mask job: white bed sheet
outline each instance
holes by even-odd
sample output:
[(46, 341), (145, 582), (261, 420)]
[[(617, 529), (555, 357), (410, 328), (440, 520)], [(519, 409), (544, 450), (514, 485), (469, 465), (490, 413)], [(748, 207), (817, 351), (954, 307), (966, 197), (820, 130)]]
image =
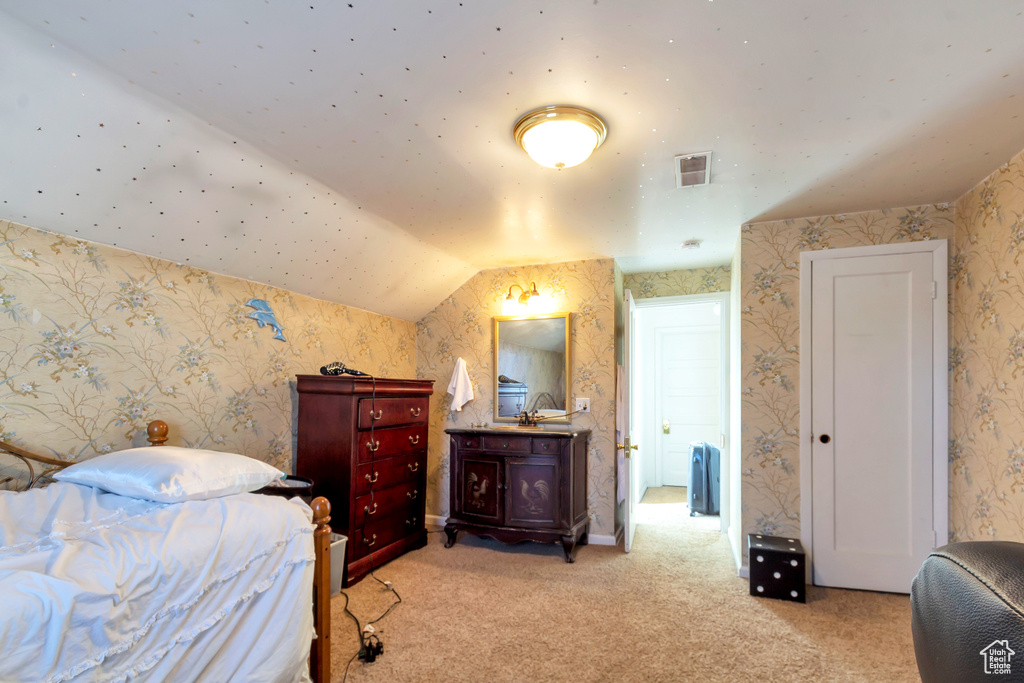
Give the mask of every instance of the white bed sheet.
[(314, 557), (310, 508), (299, 500), (244, 493), (211, 500), (164, 504), (123, 497), (76, 484), (59, 483), (22, 493), (0, 492), (0, 681), (105, 681), (146, 680), (189, 681), (308, 681), (306, 662), (313, 633), (311, 601)]

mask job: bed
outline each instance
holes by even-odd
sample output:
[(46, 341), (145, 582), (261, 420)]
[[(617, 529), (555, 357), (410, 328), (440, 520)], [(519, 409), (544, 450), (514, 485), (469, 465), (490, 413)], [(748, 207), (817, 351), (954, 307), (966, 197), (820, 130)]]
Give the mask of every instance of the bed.
[[(96, 467), (77, 467), (0, 442), (0, 449), (27, 465), (29, 490), (0, 494), (0, 680), (85, 681), (167, 680), (182, 681), (330, 681), (329, 575), (330, 505), (319, 497), (309, 506), (299, 499), (245, 492), (203, 492), (212, 497), (162, 499), (160, 495), (139, 494), (119, 480), (123, 471), (104, 469), (109, 462), (98, 456)], [(174, 458), (173, 446), (113, 453), (136, 468), (161, 472), (162, 460)], [(148, 429), (152, 445), (164, 444), (168, 425), (156, 420)], [(228, 457), (253, 462), (243, 456), (217, 453), (212, 468)], [(181, 476), (175, 471), (170, 490), (164, 481), (162, 491), (172, 490)], [(220, 480), (203, 470), (208, 481)], [(87, 486), (90, 476), (101, 480)], [(130, 466), (125, 479), (132, 485)]]

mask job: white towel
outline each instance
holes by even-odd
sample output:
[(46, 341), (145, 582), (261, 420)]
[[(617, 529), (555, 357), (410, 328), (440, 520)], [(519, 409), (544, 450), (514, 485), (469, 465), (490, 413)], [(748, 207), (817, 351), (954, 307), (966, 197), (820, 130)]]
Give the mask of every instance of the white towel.
[(467, 365), (463, 358), (459, 357), (456, 362), (454, 370), (446, 392), (453, 396), (452, 403), (452, 410), (457, 411), (461, 411), (464, 404), (474, 398), (474, 394), (471, 381), (468, 374)]

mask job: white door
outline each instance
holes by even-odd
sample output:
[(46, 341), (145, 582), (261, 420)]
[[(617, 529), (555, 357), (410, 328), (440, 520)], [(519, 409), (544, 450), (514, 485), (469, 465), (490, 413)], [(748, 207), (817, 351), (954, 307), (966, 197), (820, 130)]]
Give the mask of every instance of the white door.
[(637, 521), (636, 513), (637, 493), (634, 489), (638, 481), (636, 469), (636, 458), (632, 456), (634, 450), (632, 430), (633, 421), (632, 416), (633, 336), (635, 313), (635, 304), (631, 292), (627, 289), (624, 293), (624, 382), (622, 394), (624, 404), (623, 441), (618, 447), (623, 450), (626, 465), (623, 469), (625, 476), (626, 498), (624, 508), (624, 551), (630, 553), (636, 529)]
[(906, 253), (810, 260), (810, 389), (810, 439), (812, 494), (813, 582), (818, 585), (908, 593), (914, 576), (936, 541), (934, 514), (935, 436), (932, 408), (946, 409), (934, 404), (936, 341), (934, 337), (935, 297), (937, 289), (933, 253)]
[(689, 458), (689, 443), (703, 440), (719, 447), (722, 433), (722, 356), (721, 304), (710, 301), (680, 306), (673, 310), (673, 327), (655, 327), (655, 347), (657, 410), (659, 421), (656, 430), (661, 485), (686, 486), (688, 482)]

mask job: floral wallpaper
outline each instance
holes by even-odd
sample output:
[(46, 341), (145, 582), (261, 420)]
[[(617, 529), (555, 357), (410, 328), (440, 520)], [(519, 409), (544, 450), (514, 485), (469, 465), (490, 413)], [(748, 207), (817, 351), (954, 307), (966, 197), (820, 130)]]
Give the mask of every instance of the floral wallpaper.
[(799, 442), (799, 252), (807, 250), (837, 248), (954, 237), (954, 208), (945, 204), (750, 224), (743, 226), (741, 235), (742, 447), (742, 532), (794, 536), (800, 531)]
[(1024, 152), (997, 170), (956, 202), (956, 255), (950, 268), (955, 308), (950, 358), (952, 401), (950, 456), (951, 470), (951, 535), (953, 540), (1006, 540), (1024, 542), (1024, 262)]
[[(492, 317), (502, 314), (502, 307), (510, 283), (535, 281), (542, 294), (554, 297), (553, 311), (568, 311), (573, 314), (572, 369), (572, 395), (591, 398), (591, 413), (572, 416), (572, 423), (576, 428), (592, 430), (588, 446), (588, 501), (592, 535), (615, 535), (615, 481), (614, 420), (615, 372), (614, 263), (610, 258), (534, 266), (485, 270), (477, 274), (417, 323), (417, 377), (435, 380), (435, 392), (432, 398), (429, 442), (427, 508), (430, 514), (446, 516), (449, 510), (449, 441), (444, 429), (492, 424), (493, 411), (493, 380)], [(445, 392), (458, 357), (465, 359), (476, 397), (457, 412), (451, 411), (451, 396)]]
[(623, 274), (624, 288), (631, 290), (635, 299), (686, 295), (729, 291), (731, 282), (730, 264), (716, 267), (644, 273)]
[[(99, 453), (131, 447), (133, 439), (152, 419), (164, 419), (171, 427), (171, 443), (245, 453), (292, 472), (294, 375), (318, 372), (320, 366), (334, 359), (379, 376), (412, 377), (415, 371), (415, 324), (291, 293), (287, 291), (0, 220), (0, 426), (0, 439), (39, 453), (73, 461)], [(268, 301), (287, 341), (274, 339), (275, 330), (252, 319), (251, 298)]]

